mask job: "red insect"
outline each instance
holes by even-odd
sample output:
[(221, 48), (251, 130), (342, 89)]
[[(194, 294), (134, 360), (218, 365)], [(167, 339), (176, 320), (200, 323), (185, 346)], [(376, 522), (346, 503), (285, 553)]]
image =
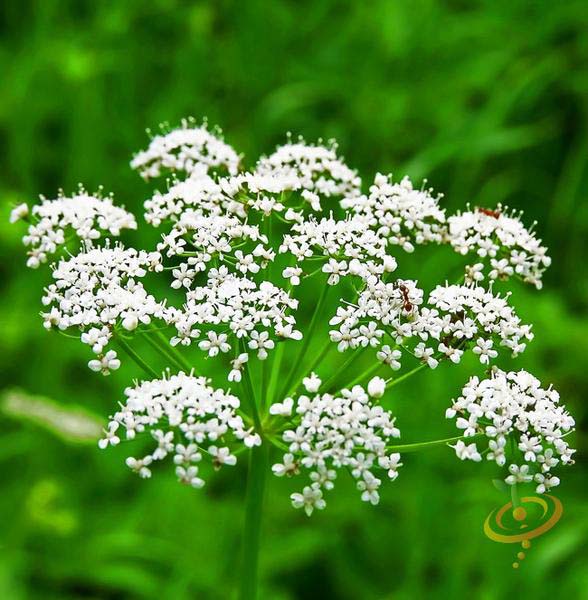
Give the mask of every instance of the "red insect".
[(500, 211), (496, 210), (487, 209), (487, 208), (478, 207), (478, 212), (482, 213), (488, 216), (498, 219), (501, 215)]
[(403, 310), (406, 312), (412, 312), (413, 306), (410, 301), (408, 288), (403, 284), (399, 284), (398, 287), (401, 293), (403, 302)]

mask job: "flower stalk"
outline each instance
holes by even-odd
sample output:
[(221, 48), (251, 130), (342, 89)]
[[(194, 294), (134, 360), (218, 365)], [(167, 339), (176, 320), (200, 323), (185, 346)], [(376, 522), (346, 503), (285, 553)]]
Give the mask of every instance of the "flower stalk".
[(255, 600), (258, 596), (258, 571), (263, 509), (266, 487), (266, 481), (269, 468), (269, 443), (262, 443), (262, 445), (251, 450), (250, 454), (245, 503), (245, 516), (242, 543), (242, 558), (239, 600)]

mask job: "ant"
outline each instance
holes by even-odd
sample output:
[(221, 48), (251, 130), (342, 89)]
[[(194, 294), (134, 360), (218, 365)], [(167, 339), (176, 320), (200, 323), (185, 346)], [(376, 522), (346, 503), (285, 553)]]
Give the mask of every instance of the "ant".
[(487, 209), (487, 208), (478, 207), (477, 211), (483, 214), (497, 219), (500, 217), (501, 213), (500, 211), (496, 210)]
[(403, 302), (403, 310), (408, 313), (412, 311), (413, 307), (412, 303), (410, 301), (408, 288), (403, 284), (399, 284), (398, 287), (401, 293)]

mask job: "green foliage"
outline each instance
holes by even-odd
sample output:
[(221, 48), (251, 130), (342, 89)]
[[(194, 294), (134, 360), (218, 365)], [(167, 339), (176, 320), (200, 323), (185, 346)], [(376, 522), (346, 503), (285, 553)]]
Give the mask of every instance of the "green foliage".
[[(368, 177), (378, 170), (423, 179), (446, 194), (446, 206), (454, 210), (469, 201), (490, 206), (502, 201), (527, 212), (555, 258), (541, 293), (518, 287), (513, 294), (523, 320), (535, 323), (536, 340), (518, 361), (501, 360), (501, 367), (524, 366), (546, 383), (553, 382), (577, 420), (578, 465), (569, 469), (557, 494), (565, 506), (559, 526), (535, 542), (518, 572), (510, 568), (515, 549), (489, 541), (482, 533), (484, 518), (508, 497), (492, 485), (495, 467), (459, 463), (444, 447), (408, 456), (398, 481), (384, 488), (381, 505), (374, 509), (358, 502), (351, 483), (340, 481), (326, 511), (309, 519), (290, 508), (288, 481), (271, 480), (261, 560), (263, 598), (426, 598), (587, 597), (586, 421), (588, 333), (586, 259), (588, 168), (588, 8), (583, 0), (527, 2), (523, 0), (372, 2), (261, 0), (184, 2), (180, 0), (128, 1), (5, 0), (0, 9), (0, 250), (0, 352), (1, 389), (17, 386), (32, 394), (50, 397), (66, 411), (82, 405), (103, 419), (113, 408), (128, 381), (139, 374), (128, 364), (106, 379), (87, 370), (88, 352), (73, 340), (45, 332), (37, 315), (46, 272), (25, 272), (19, 229), (6, 224), (10, 205), (83, 183), (91, 190), (101, 184), (137, 214), (148, 189), (125, 165), (146, 140), (143, 128), (190, 114), (224, 126), (228, 140), (250, 160), (281, 142), (284, 129), (311, 139), (336, 137), (348, 162)], [(124, 448), (101, 453), (92, 445), (76, 444), (33, 421), (1, 415), (0, 436), (0, 597), (9, 599), (140, 598), (227, 598), (235, 585), (245, 472), (222, 474), (202, 492), (185, 489), (163, 472), (151, 481), (138, 481), (123, 465)], [(405, 443), (453, 435), (452, 426), (443, 419), (444, 409), (475, 366), (468, 361), (456, 369), (442, 367), (398, 388), (393, 402)], [(450, 253), (429, 251), (400, 263), (401, 275), (417, 276), (426, 286), (454, 266)], [(142, 247), (154, 242), (156, 234), (142, 227)]]

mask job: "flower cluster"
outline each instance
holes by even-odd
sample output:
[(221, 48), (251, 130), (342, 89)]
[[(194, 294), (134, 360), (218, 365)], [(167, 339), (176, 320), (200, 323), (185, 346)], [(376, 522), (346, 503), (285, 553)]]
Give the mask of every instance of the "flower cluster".
[(303, 264), (303, 266), (291, 267), (288, 273), (299, 277), (306, 269), (312, 259), (322, 259), (327, 261), (321, 268), (322, 272), (328, 274), (327, 284), (336, 285), (343, 276), (351, 275), (360, 277), (366, 281), (396, 269), (396, 260), (385, 253), (385, 241), (374, 232), (366, 227), (360, 219), (351, 217), (344, 220), (337, 220), (331, 216), (318, 221), (313, 218), (296, 222), (292, 225), (290, 232), (285, 235), (279, 249), (280, 253), (288, 252), (294, 256), (298, 265)]
[[(374, 472), (382, 468), (393, 481), (398, 475), (398, 469), (401, 465), (399, 454), (387, 450), (387, 444), (390, 438), (398, 438), (400, 434), (392, 414), (373, 402), (364, 388), (358, 385), (350, 389), (344, 389), (337, 395), (326, 394), (301, 395), (294, 401), (291, 397), (269, 409), (272, 414), (290, 417), (294, 425), (283, 432), (282, 438), (288, 447), (288, 452), (283, 455), (282, 462), (272, 465), (273, 473), (278, 476), (294, 476), (302, 469), (308, 470), (310, 482), (301, 492), (290, 495), (294, 508), (303, 508), (308, 516), (316, 509), (323, 509), (326, 505), (322, 492), (333, 489), (338, 469), (345, 468), (356, 479), (362, 500), (376, 505), (379, 501), (379, 489), (382, 482)], [(304, 382), (308, 391), (316, 392), (321, 381), (315, 376)]]
[[(286, 292), (266, 280), (259, 284), (247, 277), (230, 273), (226, 267), (222, 266), (218, 269), (210, 269), (206, 284), (188, 292), (186, 305), (180, 310), (171, 310), (170, 322), (176, 326), (177, 334), (171, 341), (172, 345), (178, 344), (189, 345), (195, 340), (199, 340), (198, 347), (210, 356), (229, 352), (232, 347), (229, 336), (233, 337), (243, 345), (256, 352), (259, 360), (266, 360), (269, 351), (275, 347), (274, 339), (301, 339), (302, 334), (295, 329), (296, 321), (293, 315), (286, 313), (297, 309), (299, 303)], [(236, 343), (234, 350), (238, 350)]]
[(62, 331), (73, 327), (81, 331), (81, 341), (90, 346), (98, 358), (88, 363), (91, 369), (106, 374), (120, 365), (114, 351), (103, 352), (113, 335), (115, 327), (119, 325), (128, 332), (136, 329), (140, 323), (149, 324), (153, 318), (166, 320), (167, 310), (164, 303), (157, 302), (145, 289), (139, 280), (146, 275), (146, 271), (159, 263), (159, 254), (127, 249), (122, 246), (99, 248), (87, 245), (83, 251), (67, 260), (63, 259), (53, 268), (53, 278), (55, 282), (47, 287), (42, 302), (51, 309), (43, 314), (44, 324), (47, 329), (55, 327)]
[[(214, 259), (223, 261), (240, 273), (256, 273), (274, 259), (274, 254), (263, 244), (267, 244), (267, 238), (259, 232), (258, 226), (244, 224), (237, 217), (216, 215), (206, 216), (189, 211), (184, 213), (168, 234), (164, 234), (156, 250), (167, 257), (182, 257), (187, 259), (172, 271), (174, 279), (170, 287), (190, 289), (197, 274), (206, 271), (208, 264)], [(243, 247), (248, 243), (253, 245), (250, 253), (245, 253)], [(232, 245), (235, 241), (239, 242), (240, 249), (234, 251)]]
[[(378, 281), (373, 284), (368, 284), (355, 303), (344, 303), (328, 323), (339, 327), (330, 332), (331, 341), (337, 343), (339, 352), (362, 347), (379, 347), (377, 358), (394, 369), (400, 369), (402, 350), (407, 351), (433, 369), (443, 357), (457, 364), (469, 346), (483, 364), (487, 364), (498, 355), (495, 343), (507, 348), (515, 355), (522, 352), (526, 346), (524, 340), (532, 339), (530, 327), (523, 324), (505, 299), (481, 287), (458, 285), (437, 286), (430, 294), (427, 305), (423, 307), (423, 292), (412, 280), (399, 280), (389, 283)], [(381, 345), (388, 338), (389, 344)]]
[(314, 211), (321, 211), (320, 195), (327, 198), (336, 197), (344, 198), (357, 196), (360, 192), (361, 180), (355, 171), (349, 168), (337, 155), (337, 145), (332, 140), (328, 146), (307, 144), (301, 137), (296, 143), (289, 142), (277, 148), (275, 152), (268, 156), (260, 159), (255, 169), (258, 174), (275, 177), (298, 180), (300, 187), (311, 194), (302, 195)]
[[(573, 464), (574, 449), (570, 448), (564, 436), (574, 428), (574, 420), (559, 402), (559, 394), (551, 388), (543, 389), (538, 380), (526, 371), (507, 373), (496, 369), (490, 378), (482, 380), (473, 376), (463, 389), (461, 395), (446, 412), (447, 418), (456, 418), (456, 425), (466, 437), (482, 434), (488, 439), (486, 459), (495, 461), (500, 467), (508, 464), (509, 475), (504, 479), (510, 485), (535, 481), (537, 493), (542, 493), (559, 484), (559, 478), (551, 474), (551, 470), (559, 464)], [(459, 458), (480, 461), (482, 457), (475, 442), (467, 445), (461, 440), (455, 448)]]
[[(339, 467), (350, 471), (365, 502), (377, 503), (382, 468), (392, 480), (399, 474), (400, 454), (389, 441), (400, 436), (393, 415), (378, 404), (389, 382), (381, 372), (402, 369), (407, 354), (434, 370), (441, 361), (458, 364), (466, 351), (477, 355), (482, 365), (490, 365), (503, 349), (517, 356), (534, 336), (510, 305), (510, 296), (496, 294), (494, 281), (517, 277), (538, 287), (550, 261), (540, 239), (506, 208), (470, 210), (448, 216), (432, 189), (378, 174), (365, 194), (358, 174), (339, 157), (335, 143), (314, 145), (290, 139), (247, 171), (241, 167), (239, 154), (223, 141), (218, 131), (188, 120), (177, 129), (159, 134), (130, 163), (146, 180), (169, 174), (169, 182), (144, 202), (144, 219), (162, 234), (152, 252), (127, 248), (108, 239), (136, 226), (135, 218), (109, 198), (85, 193), (45, 200), (30, 211), (25, 203), (12, 210), (11, 221), (31, 221), (23, 242), (29, 247), (29, 266), (38, 267), (72, 239), (82, 244), (53, 266), (53, 282), (45, 289), (43, 318), (46, 329), (74, 330), (95, 355), (88, 368), (106, 375), (121, 365), (118, 355), (109, 346), (113, 340), (151, 378), (166, 367), (152, 362), (154, 356), (185, 371), (128, 387), (126, 404), (113, 416), (101, 445), (117, 444), (121, 425), (128, 438), (148, 431), (157, 443), (153, 453), (126, 462), (143, 477), (150, 476), (152, 463), (172, 454), (179, 480), (198, 488), (203, 484), (197, 464), (206, 452), (215, 466), (236, 464), (236, 441), (245, 448), (269, 442), (283, 451), (283, 460), (272, 468), (277, 476), (308, 472), (310, 483), (291, 497), (293, 505), (310, 513), (325, 506), (324, 492), (331, 489)], [(558, 483), (549, 470), (559, 462), (571, 464), (573, 451), (564, 440), (574, 422), (557, 401), (557, 395), (526, 373), (495, 373), (488, 381), (473, 378), (448, 413), (465, 433), (454, 449), (461, 459), (481, 460), (483, 455), (510, 467), (509, 484), (534, 479), (540, 492)], [(475, 262), (464, 258), (465, 284), (433, 285), (426, 292), (414, 278), (397, 278), (396, 249), (412, 252), (424, 244), (447, 245), (463, 256), (477, 255)], [(194, 375), (205, 358), (216, 358), (212, 375), (226, 377), (248, 401), (242, 411), (237, 397)], [(313, 371), (336, 345), (338, 352), (358, 351), (338, 361), (325, 387)], [(375, 354), (366, 370), (351, 373), (363, 348)], [(166, 301), (158, 301), (148, 288), (156, 282), (169, 293)], [(329, 315), (329, 338), (317, 343), (324, 313)], [(301, 297), (315, 310), (309, 319), (298, 317)], [(490, 437), (487, 449), (480, 451), (472, 435)], [(397, 383), (421, 370), (419, 366), (395, 378)], [(143, 343), (150, 345), (151, 357), (142, 357)]]
[(398, 183), (393, 183), (391, 178), (381, 174), (377, 174), (368, 196), (364, 195), (343, 199), (342, 207), (351, 209), (366, 220), (369, 226), (374, 228), (392, 245), (399, 246), (407, 252), (413, 252), (416, 245), (428, 243), (440, 243), (444, 240), (445, 222), (445, 211), (438, 206), (442, 196), (433, 197), (431, 189), (415, 189), (409, 178), (405, 177)]
[(447, 238), (452, 247), (462, 255), (475, 253), (483, 262), (471, 266), (467, 273), (470, 279), (480, 281), (485, 277), (484, 270), (491, 280), (505, 280), (515, 275), (540, 289), (542, 285), (542, 274), (551, 263), (550, 257), (546, 255), (547, 250), (533, 232), (525, 227), (517, 214), (513, 213), (509, 214), (508, 209), (499, 204), (495, 210), (480, 208), (459, 213), (448, 218)]
[[(73, 236), (84, 241), (98, 240), (106, 232), (113, 236), (119, 236), (122, 229), (136, 229), (137, 224), (134, 216), (123, 208), (114, 205), (111, 196), (102, 197), (101, 193), (89, 194), (81, 185), (78, 192), (71, 196), (65, 196), (61, 191), (57, 199), (47, 199), (41, 196), (40, 203), (33, 206), (30, 217), (31, 223), (26, 234), (23, 238), (23, 243), (29, 247), (27, 266), (37, 268), (48, 260), (48, 256), (52, 255)], [(12, 222), (29, 216), (28, 208), (25, 204), (15, 208), (11, 216)]]
[(134, 439), (137, 434), (150, 433), (156, 443), (154, 451), (139, 459), (130, 456), (125, 463), (143, 478), (151, 476), (151, 465), (156, 461), (164, 459), (171, 454), (177, 477), (183, 483), (199, 488), (205, 484), (200, 476), (198, 464), (206, 453), (211, 459), (215, 469), (225, 465), (234, 466), (237, 458), (231, 449), (240, 444), (251, 447), (261, 444), (261, 439), (251, 428), (247, 428), (242, 417), (238, 414), (240, 403), (237, 397), (222, 390), (213, 388), (205, 378), (182, 373), (140, 383), (125, 390), (126, 402), (111, 418), (100, 444), (102, 448), (120, 443), (119, 428), (125, 429), (127, 439)]
[(226, 196), (218, 183), (209, 176), (201, 175), (196, 175), (183, 181), (177, 181), (164, 193), (157, 192), (149, 199), (144, 202), (145, 211), (144, 216), (147, 222), (157, 228), (163, 222), (168, 220), (177, 221), (186, 210), (206, 215), (223, 215), (229, 213), (238, 213), (241, 209), (241, 204)]
[(180, 127), (153, 137), (147, 149), (138, 153), (131, 162), (131, 168), (138, 170), (141, 176), (146, 180), (159, 177), (165, 172), (182, 173), (189, 175), (204, 175), (211, 171), (225, 171), (232, 175), (237, 173), (239, 164), (239, 157), (233, 148), (221, 139), (218, 132), (212, 133), (207, 127), (206, 123), (199, 126), (192, 120), (183, 120)]

